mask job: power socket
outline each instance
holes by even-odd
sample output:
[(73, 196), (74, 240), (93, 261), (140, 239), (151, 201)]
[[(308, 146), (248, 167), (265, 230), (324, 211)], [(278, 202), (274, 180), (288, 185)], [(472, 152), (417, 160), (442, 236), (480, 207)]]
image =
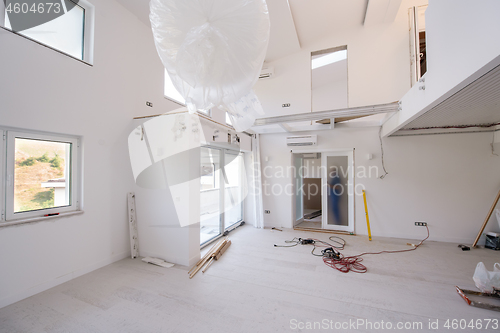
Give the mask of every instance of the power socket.
[(265, 210), (265, 214), (270, 214), (270, 210)]
[(427, 226), (427, 223), (425, 222), (415, 222), (415, 226)]

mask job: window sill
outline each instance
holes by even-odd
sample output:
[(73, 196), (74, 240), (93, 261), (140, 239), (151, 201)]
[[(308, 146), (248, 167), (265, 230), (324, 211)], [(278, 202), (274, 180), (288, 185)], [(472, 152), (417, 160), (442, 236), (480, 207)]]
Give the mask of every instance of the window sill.
[(47, 48), (66, 56), (75, 60), (91, 67), (93, 67), (93, 64), (85, 60), (80, 59), (75, 57), (60, 50), (43, 43), (24, 35), (7, 28), (3, 26), (0, 26), (0, 28), (6, 31), (31, 41)]
[(15, 225), (21, 224), (28, 223), (43, 221), (51, 219), (55, 219), (70, 216), (83, 214), (85, 212), (82, 210), (78, 210), (80, 211), (76, 211), (61, 213), (58, 215), (50, 216), (44, 217), (46, 216), (27, 218), (14, 220), (2, 222), (0, 222), (0, 228)]

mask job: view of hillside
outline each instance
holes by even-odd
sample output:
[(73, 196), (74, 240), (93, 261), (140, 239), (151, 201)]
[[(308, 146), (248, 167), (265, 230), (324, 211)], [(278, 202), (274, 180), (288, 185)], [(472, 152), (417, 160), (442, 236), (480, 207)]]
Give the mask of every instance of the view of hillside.
[(54, 207), (54, 188), (43, 188), (41, 184), (47, 181), (64, 177), (65, 173), (65, 163), (66, 149), (69, 149), (70, 145), (65, 143), (16, 138), (15, 144), (14, 199), (14, 212), (21, 212)]

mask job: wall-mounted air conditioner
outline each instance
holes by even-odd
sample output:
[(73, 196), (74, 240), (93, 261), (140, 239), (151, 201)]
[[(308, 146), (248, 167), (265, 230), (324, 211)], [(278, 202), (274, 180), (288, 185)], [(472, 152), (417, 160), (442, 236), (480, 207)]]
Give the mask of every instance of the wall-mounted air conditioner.
[(317, 144), (317, 135), (306, 135), (304, 136), (299, 136), (287, 137), (286, 142), (288, 147), (289, 146), (313, 146)]
[(259, 74), (259, 79), (268, 79), (273, 77), (274, 75), (274, 67), (267, 67), (262, 69), (260, 75)]

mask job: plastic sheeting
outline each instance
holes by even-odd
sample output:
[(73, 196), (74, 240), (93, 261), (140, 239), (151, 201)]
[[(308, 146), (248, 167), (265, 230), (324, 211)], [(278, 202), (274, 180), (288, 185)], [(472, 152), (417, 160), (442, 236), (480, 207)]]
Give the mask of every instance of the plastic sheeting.
[(150, 19), (157, 51), (175, 87), (186, 100), (186, 105), (192, 114), (201, 108), (205, 110), (215, 107), (219, 107), (228, 111), (235, 128), (239, 131), (249, 128), (253, 123), (257, 114), (263, 111), (256, 96), (251, 90), (260, 73), (267, 49), (270, 27), (268, 10), (265, 0), (150, 0)]
[(476, 267), (476, 269), (473, 277), (476, 287), (484, 293), (493, 293), (495, 288), (496, 289), (500, 290), (500, 263), (495, 263), (493, 267), (493, 271), (488, 271), (485, 266), (483, 262), (479, 262)]

